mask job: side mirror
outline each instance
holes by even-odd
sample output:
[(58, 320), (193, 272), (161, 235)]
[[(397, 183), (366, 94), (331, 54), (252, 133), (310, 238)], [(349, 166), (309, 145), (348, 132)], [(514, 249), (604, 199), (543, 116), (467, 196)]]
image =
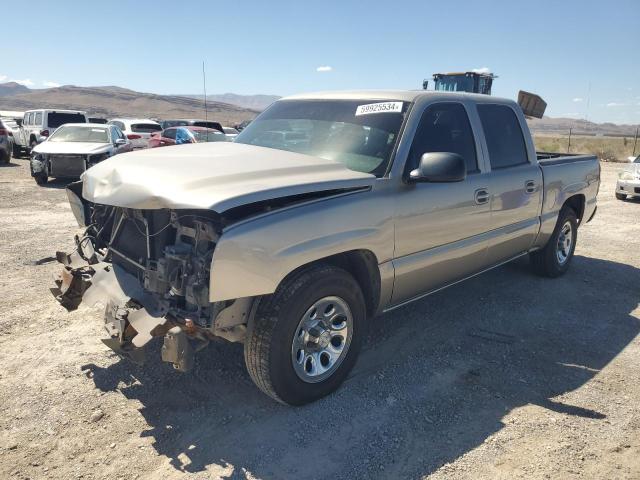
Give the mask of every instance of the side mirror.
[(16, 119), (15, 121), (18, 127), (22, 127), (23, 123), (23, 119)]
[(125, 139), (119, 138), (117, 140), (116, 138), (115, 145), (117, 146), (121, 146), (126, 145), (127, 141)]
[(434, 152), (423, 154), (418, 167), (410, 172), (409, 177), (409, 182), (430, 182), (434, 183), (457, 182), (465, 180), (466, 176), (466, 167), (464, 159), (460, 155), (450, 152)]

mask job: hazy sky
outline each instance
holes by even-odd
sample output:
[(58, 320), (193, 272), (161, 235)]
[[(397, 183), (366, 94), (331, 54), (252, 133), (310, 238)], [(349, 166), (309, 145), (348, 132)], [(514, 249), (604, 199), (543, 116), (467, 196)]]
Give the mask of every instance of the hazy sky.
[(134, 2), (48, 1), (11, 1), (11, 21), (3, 22), (3, 53), (0, 57), (0, 81), (19, 80), (34, 88), (67, 84), (88, 86), (116, 85), (141, 91), (159, 93), (202, 93), (201, 61), (206, 61), (208, 93), (262, 93), (282, 95), (318, 90), (373, 88), (416, 89), (433, 73), (487, 67), (500, 77), (494, 82), (494, 95), (515, 98), (519, 89), (537, 92), (550, 104), (547, 113), (552, 116), (571, 116), (620, 123), (640, 123), (640, 0), (576, 1), (465, 1), (305, 1), (138, 1)]

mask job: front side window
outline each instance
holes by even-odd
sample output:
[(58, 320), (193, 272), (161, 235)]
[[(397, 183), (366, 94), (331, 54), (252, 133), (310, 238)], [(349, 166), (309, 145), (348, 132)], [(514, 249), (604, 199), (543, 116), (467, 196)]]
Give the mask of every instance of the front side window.
[(241, 143), (295, 152), (323, 158), (341, 163), (352, 170), (373, 174), (381, 178), (386, 172), (410, 103), (392, 100), (365, 99), (363, 100), (288, 100), (276, 102), (247, 126), (236, 138), (236, 143)]
[(37, 112), (35, 115), (35, 124), (39, 126), (43, 125), (42, 124), (42, 112)]
[(439, 103), (428, 107), (423, 114), (414, 138), (410, 151), (407, 172), (417, 168), (422, 154), (437, 152), (449, 152), (458, 154), (464, 159), (468, 173), (478, 172), (477, 157), (474, 138), (466, 110), (463, 105), (458, 103)]
[(527, 152), (523, 134), (517, 117), (513, 109), (505, 105), (485, 104), (477, 106), (485, 136), (492, 169), (501, 169), (528, 163)]

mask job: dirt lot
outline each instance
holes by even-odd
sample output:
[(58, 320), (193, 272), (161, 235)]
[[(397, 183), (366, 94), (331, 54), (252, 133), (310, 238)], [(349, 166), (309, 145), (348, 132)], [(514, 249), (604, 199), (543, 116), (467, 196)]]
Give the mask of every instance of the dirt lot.
[(26, 159), (0, 168), (0, 362), (0, 478), (319, 478), (554, 478), (617, 479), (640, 478), (640, 202), (615, 201), (614, 184), (619, 165), (604, 164), (598, 215), (580, 230), (576, 257), (568, 275), (553, 281), (531, 275), (526, 261), (508, 265), (372, 321), (370, 337), (352, 376), (336, 394), (304, 408), (288, 408), (275, 403), (255, 389), (244, 369), (241, 344), (218, 344), (200, 353), (194, 372), (181, 375), (159, 361), (159, 351), (152, 352), (144, 369), (119, 359), (98, 340), (103, 336), (100, 310), (65, 311), (48, 292), (58, 265), (45, 260), (57, 250), (69, 248), (75, 227), (61, 182), (38, 188), (29, 177)]

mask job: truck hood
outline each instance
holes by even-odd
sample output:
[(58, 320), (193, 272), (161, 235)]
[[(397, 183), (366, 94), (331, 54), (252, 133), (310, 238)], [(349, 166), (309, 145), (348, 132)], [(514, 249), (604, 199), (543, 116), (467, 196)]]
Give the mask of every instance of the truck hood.
[(375, 180), (375, 176), (350, 170), (340, 163), (298, 153), (236, 143), (214, 142), (149, 149), (123, 154), (112, 157), (87, 170), (83, 175), (83, 198), (95, 203), (137, 209), (210, 209), (220, 213), (235, 207), (261, 201), (301, 194), (332, 190), (371, 187)]
[(76, 142), (52, 142), (46, 141), (36, 146), (32, 151), (36, 153), (47, 154), (94, 154), (108, 151), (110, 148), (110, 144), (102, 143)]

